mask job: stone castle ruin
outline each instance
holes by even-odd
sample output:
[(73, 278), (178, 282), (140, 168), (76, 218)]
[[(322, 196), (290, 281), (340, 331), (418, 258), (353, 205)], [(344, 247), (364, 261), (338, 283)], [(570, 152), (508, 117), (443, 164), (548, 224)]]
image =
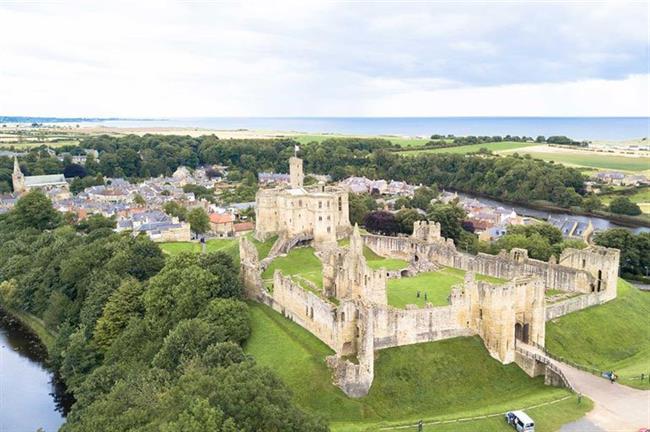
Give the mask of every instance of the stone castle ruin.
[[(558, 259), (552, 258), (547, 262), (530, 259), (525, 249), (517, 249), (494, 256), (486, 254), (472, 255), (457, 251), (453, 241), (442, 237), (439, 223), (415, 221), (413, 235), (395, 237), (361, 234), (359, 228), (350, 226), (347, 207), (348, 199), (346, 190), (319, 185), (310, 191), (302, 187), (302, 161), (295, 157), (291, 159), (291, 187), (258, 191), (256, 239), (262, 240), (274, 235), (278, 237), (268, 257), (261, 261), (255, 246), (248, 238), (240, 237), (241, 274), (248, 296), (269, 306), (309, 331), (330, 347), (336, 353), (327, 359), (334, 381), (349, 397), (361, 397), (368, 393), (373, 381), (375, 351), (387, 348), (464, 336), (479, 335), (492, 357), (505, 364), (515, 361), (530, 375), (546, 374), (549, 382), (557, 382), (549, 369), (516, 352), (516, 342), (544, 346), (546, 321), (615, 298), (619, 258), (619, 250), (591, 246), (582, 250), (566, 249)], [(387, 280), (394, 277), (408, 277), (424, 271), (431, 271), (444, 265), (466, 271), (463, 283), (452, 287), (447, 306), (408, 306), (402, 309), (389, 305), (387, 299)], [(304, 243), (313, 244), (323, 269), (323, 290), (311, 289), (276, 270), (271, 287), (262, 280), (262, 271), (276, 256)], [(363, 253), (364, 246), (383, 257), (403, 259), (409, 263), (407, 268), (394, 272), (369, 267)], [(568, 293), (568, 298), (548, 304), (545, 293), (548, 289)], [(506, 280), (502, 285), (477, 280), (476, 273)], [(336, 241), (349, 236), (349, 246), (341, 248)]]

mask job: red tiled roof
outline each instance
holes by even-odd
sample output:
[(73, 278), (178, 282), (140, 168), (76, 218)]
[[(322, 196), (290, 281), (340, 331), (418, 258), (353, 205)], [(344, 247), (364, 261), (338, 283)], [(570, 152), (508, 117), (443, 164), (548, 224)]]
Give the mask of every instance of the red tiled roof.
[(242, 222), (244, 223), (240, 223), (234, 224), (234, 231), (237, 232), (250, 231), (254, 229), (254, 224), (251, 222)]
[(223, 224), (227, 223), (234, 222), (234, 217), (232, 214), (228, 213), (219, 214), (217, 213), (213, 213), (209, 215), (211, 224), (212, 223), (219, 224)]

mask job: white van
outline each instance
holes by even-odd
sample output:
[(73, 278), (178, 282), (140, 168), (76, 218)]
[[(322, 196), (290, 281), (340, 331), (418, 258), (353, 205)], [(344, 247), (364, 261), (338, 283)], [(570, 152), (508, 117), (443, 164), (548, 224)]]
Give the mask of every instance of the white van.
[(525, 412), (521, 411), (510, 411), (505, 414), (505, 420), (515, 428), (519, 432), (534, 432), (534, 422)]

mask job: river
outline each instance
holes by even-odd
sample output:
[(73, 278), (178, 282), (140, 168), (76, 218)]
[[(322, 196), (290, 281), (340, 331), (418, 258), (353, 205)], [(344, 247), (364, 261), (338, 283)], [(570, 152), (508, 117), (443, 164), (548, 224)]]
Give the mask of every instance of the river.
[(547, 220), (551, 217), (556, 220), (561, 220), (567, 218), (581, 222), (587, 222), (591, 220), (594, 229), (599, 231), (614, 228), (625, 228), (636, 234), (642, 232), (650, 232), (650, 228), (644, 227), (639, 227), (631, 228), (622, 226), (606, 219), (592, 216), (588, 216), (574, 215), (567, 212), (558, 212), (546, 210), (540, 210), (486, 198), (480, 197), (465, 193), (458, 192), (458, 196), (462, 198), (474, 199), (486, 205), (493, 207), (502, 207), (506, 209), (513, 209), (519, 215), (533, 217), (538, 219)]
[(64, 386), (56, 381), (53, 374), (45, 365), (46, 351), (37, 338), (20, 324), (0, 310), (0, 432), (33, 432), (40, 428), (47, 432), (57, 431), (63, 422), (71, 401), (65, 392)]

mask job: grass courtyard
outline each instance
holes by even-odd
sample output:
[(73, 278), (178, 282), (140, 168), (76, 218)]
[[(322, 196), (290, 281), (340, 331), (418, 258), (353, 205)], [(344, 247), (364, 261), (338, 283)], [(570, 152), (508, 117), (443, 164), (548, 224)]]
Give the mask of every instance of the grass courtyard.
[[(408, 267), (409, 263), (406, 261), (401, 259), (387, 258), (381, 256), (372, 251), (369, 247), (364, 245), (363, 253), (369, 267), (376, 270), (382, 268), (390, 271), (395, 270), (400, 270)], [(347, 238), (338, 242), (339, 247), (349, 247), (349, 239)]]
[(643, 389), (650, 389), (650, 384), (647, 379), (642, 383), (638, 378), (641, 373), (650, 374), (650, 293), (641, 291), (623, 280), (619, 278), (617, 298), (603, 305), (593, 307), (564, 316), (547, 323), (546, 328), (546, 347), (553, 354), (564, 357), (582, 365), (589, 366), (602, 370), (613, 370), (620, 378), (621, 383)]
[[(322, 289), (323, 285), (322, 277), (322, 264), (318, 257), (316, 256), (312, 247), (300, 247), (291, 249), (288, 254), (274, 259), (261, 276), (264, 281), (272, 281), (275, 270), (281, 270), (285, 276), (291, 276), (295, 281), (299, 283), (303, 280), (307, 280), (315, 284), (318, 288)], [(302, 284), (303, 287), (309, 289), (309, 285)]]
[[(249, 302), (252, 322), (252, 334), (245, 347), (246, 352), (253, 355), (258, 363), (273, 369), (290, 388), (297, 404), (306, 411), (317, 414), (329, 420), (333, 431), (374, 431), (380, 428), (414, 423), (421, 419), (432, 420), (452, 419), (503, 412), (561, 399), (569, 395), (566, 390), (544, 386), (542, 378), (531, 379), (514, 364), (503, 365), (490, 357), (479, 338), (459, 338), (378, 351), (375, 363), (375, 379), (369, 395), (359, 399), (350, 399), (331, 383), (331, 375), (323, 359), (333, 352), (307, 331), (266, 306)], [(578, 418), (592, 407), (584, 398), (580, 406), (572, 396), (559, 402), (530, 411), (537, 422), (536, 430), (543, 432), (555, 431), (562, 424)], [(510, 431), (499, 417), (441, 427), (428, 427), (427, 431), (475, 430), (488, 431)]]
[[(448, 304), (448, 297), (451, 292), (452, 286), (463, 282), (465, 273), (464, 270), (447, 267), (445, 267), (438, 271), (421, 273), (413, 277), (408, 277), (397, 279), (389, 279), (387, 288), (388, 304), (395, 307), (403, 308), (408, 304), (412, 304), (422, 308), (427, 303), (431, 303), (435, 306), (444, 306)], [(505, 282), (505, 280), (484, 275), (477, 274), (475, 279), (493, 283), (500, 284)], [(418, 291), (420, 292), (420, 297), (416, 296)], [(425, 293), (427, 297), (425, 302)]]

